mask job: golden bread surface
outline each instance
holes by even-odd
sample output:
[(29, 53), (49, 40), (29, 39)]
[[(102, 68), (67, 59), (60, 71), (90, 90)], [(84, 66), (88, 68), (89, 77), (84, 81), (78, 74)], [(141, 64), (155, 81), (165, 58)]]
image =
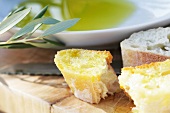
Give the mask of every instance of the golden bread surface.
[(135, 113), (170, 113), (170, 67), (170, 61), (169, 59), (163, 62), (156, 62), (148, 64), (144, 64), (140, 66), (132, 67), (126, 67), (122, 68), (122, 71), (120, 76), (118, 77), (120, 86), (131, 98), (136, 106), (131, 110)]
[(97, 51), (93, 50), (77, 49), (66, 49), (68, 50), (64, 50), (58, 51), (55, 57), (54, 61), (57, 66), (63, 75), (67, 83), (76, 97), (87, 102), (94, 103), (99, 103), (102, 97), (103, 98), (107, 97), (107, 93), (112, 94), (118, 90), (119, 88), (117, 77), (113, 69), (110, 65), (112, 61), (112, 56), (110, 52), (108, 51)]

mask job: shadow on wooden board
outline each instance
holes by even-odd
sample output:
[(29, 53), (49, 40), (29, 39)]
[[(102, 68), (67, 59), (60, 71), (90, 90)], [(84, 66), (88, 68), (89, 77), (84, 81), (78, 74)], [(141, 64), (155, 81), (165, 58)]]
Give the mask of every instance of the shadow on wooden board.
[(7, 113), (5, 112), (4, 112), (0, 110), (0, 113)]

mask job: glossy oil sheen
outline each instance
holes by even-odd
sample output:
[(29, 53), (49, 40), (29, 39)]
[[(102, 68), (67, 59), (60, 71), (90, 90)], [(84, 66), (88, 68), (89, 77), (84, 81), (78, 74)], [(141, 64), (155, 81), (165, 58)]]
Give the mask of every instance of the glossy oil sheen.
[[(26, 1), (20, 4), (20, 6), (23, 5), (30, 7), (32, 6), (30, 5), (37, 5), (37, 6), (42, 8), (47, 5), (49, 5), (49, 7), (48, 11), (45, 16), (51, 16), (56, 18), (57, 19), (56, 15), (60, 15), (58, 17), (60, 16), (61, 20), (65, 20), (75, 18), (80, 18), (80, 20), (77, 24), (67, 30), (75, 31), (92, 30), (108, 29), (111, 28), (116, 27), (122, 23), (135, 11), (135, 7), (132, 3), (127, 0), (28, 0), (30, 1)], [(28, 18), (24, 21), (26, 22), (31, 20), (32, 17), (33, 19), (33, 14), (30, 14)], [(24, 23), (21, 23), (17, 26), (22, 27)], [(38, 12), (38, 11), (33, 9), (33, 11), (32, 13)], [(56, 9), (56, 14), (55, 12)]]

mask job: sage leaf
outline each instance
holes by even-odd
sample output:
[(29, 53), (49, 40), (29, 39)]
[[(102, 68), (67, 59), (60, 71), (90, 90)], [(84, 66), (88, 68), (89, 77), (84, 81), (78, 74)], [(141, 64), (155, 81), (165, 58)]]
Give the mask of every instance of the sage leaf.
[(50, 17), (45, 17), (47, 18), (40, 18), (32, 21), (26, 25), (11, 37), (10, 40), (15, 40), (28, 33), (32, 32), (34, 29), (34, 31), (40, 27), (41, 26), (36, 27), (36, 25), (38, 25), (42, 23), (43, 24), (54, 24), (60, 22), (60, 21)]
[(58, 23), (57, 23), (48, 29), (44, 31), (44, 33), (40, 36), (44, 37), (42, 36), (46, 36), (58, 33), (67, 29), (68, 28), (69, 28), (78, 22), (80, 20), (77, 18), (73, 19), (67, 20), (66, 21), (62, 21)]
[(0, 22), (0, 34), (1, 34), (7, 31), (17, 24), (18, 23), (29, 13), (31, 9), (29, 8), (27, 9), (26, 9), (17, 13), (14, 14), (5, 19), (1, 24)]
[(34, 20), (40, 18), (44, 15), (48, 8), (48, 6), (44, 7), (33, 19)]

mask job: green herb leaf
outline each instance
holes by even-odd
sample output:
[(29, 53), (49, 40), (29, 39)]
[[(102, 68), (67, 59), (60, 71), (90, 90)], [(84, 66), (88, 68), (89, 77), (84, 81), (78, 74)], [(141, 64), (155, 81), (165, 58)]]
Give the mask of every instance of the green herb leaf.
[(10, 12), (3, 20), (3, 21), (7, 18), (13, 14), (14, 14), (23, 10), (26, 9), (25, 6), (21, 6), (23, 7), (19, 7), (19, 8), (15, 10)]
[(9, 49), (9, 48), (13, 49), (18, 48), (27, 48), (36, 47), (34, 46), (29, 44), (21, 43), (14, 43), (12, 44), (0, 44), (0, 48), (4, 48)]
[(11, 15), (21, 11), (27, 8), (25, 6), (21, 6), (23, 7), (20, 7), (10, 13), (9, 13), (8, 17), (11, 16)]
[(32, 21), (25, 26), (12, 36), (10, 40), (15, 40), (26, 34), (31, 32), (35, 29), (38, 29), (39, 25), (38, 27), (35, 26), (42, 23), (43, 24), (54, 24), (59, 22), (61, 22), (57, 20), (49, 17), (45, 17), (47, 18), (40, 18)]
[(0, 34), (1, 34), (7, 31), (17, 24), (19, 22), (29, 13), (31, 9), (26, 9), (24, 10), (19, 12), (12, 15), (7, 18), (1, 23), (0, 24)]
[(79, 20), (77, 17), (76, 19), (72, 19), (64, 21), (58, 23), (46, 30), (44, 32), (41, 36), (46, 36), (58, 33), (65, 30), (70, 27), (77, 23)]
[[(33, 19), (34, 20), (42, 17), (46, 12), (48, 8), (48, 6), (44, 7)], [(31, 35), (43, 24), (39, 24), (35, 26), (34, 29), (30, 34)]]
[[(65, 44), (57, 39), (53, 40), (54, 39), (46, 39), (50, 37), (49, 35), (52, 35), (59, 32), (63, 31), (77, 23), (77, 21), (80, 19), (74, 19), (68, 20), (61, 22), (60, 21), (53, 18), (47, 17), (46, 18), (42, 17), (45, 13), (48, 7), (45, 7), (34, 17), (32, 21), (28, 23), (16, 33), (8, 40), (6, 41), (0, 42), (0, 48), (28, 48), (32, 47), (47, 48), (59, 48)], [(10, 16), (4, 19), (0, 25), (0, 34), (1, 34), (7, 31), (17, 24), (19, 22), (29, 13), (31, 9), (27, 9), (23, 10), (24, 8), (24, 7), (16, 10), (12, 12)], [(36, 37), (31, 37), (31, 36), (42, 24), (51, 25), (51, 27), (43, 32), (40, 36)], [(24, 37), (25, 36), (27, 37)]]
[(62, 42), (58, 40), (59, 41), (54, 41), (49, 39), (43, 38), (45, 41), (50, 43), (56, 45), (64, 46), (65, 44)]
[(26, 42), (24, 43), (29, 44), (36, 47), (43, 48), (55, 48), (60, 45), (55, 46), (57, 45), (55, 45), (47, 42)]
[(34, 20), (40, 18), (44, 15), (48, 8), (48, 6), (45, 7), (33, 18)]

